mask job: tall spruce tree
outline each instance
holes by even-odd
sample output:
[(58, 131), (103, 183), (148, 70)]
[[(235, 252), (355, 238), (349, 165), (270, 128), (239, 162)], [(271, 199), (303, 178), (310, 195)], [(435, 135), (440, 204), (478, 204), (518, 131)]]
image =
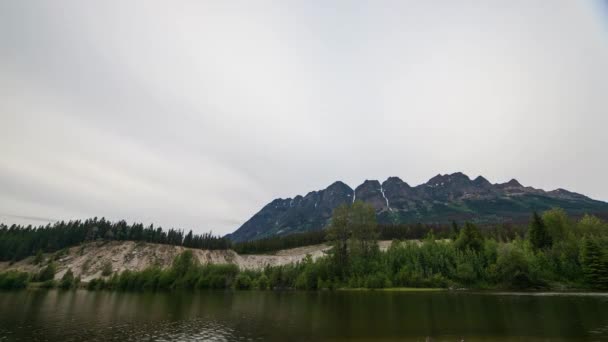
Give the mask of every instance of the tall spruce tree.
[(476, 251), (480, 251), (483, 246), (483, 237), (480, 232), (478, 227), (474, 224), (470, 222), (466, 222), (463, 228), (459, 231), (459, 236), (455, 243), (457, 248), (464, 250), (468, 249)]
[(552, 243), (552, 239), (545, 224), (543, 220), (537, 212), (534, 212), (533, 216), (532, 221), (529, 228), (528, 234), (528, 238), (530, 242), (534, 249), (543, 249), (551, 247)]
[(600, 244), (592, 238), (586, 237), (583, 241), (583, 245), (581, 253), (581, 263), (582, 265), (586, 283), (593, 287), (603, 289), (608, 288), (608, 254), (603, 251)]
[(351, 232), (349, 228), (349, 205), (344, 204), (339, 206), (334, 210), (329, 227), (327, 231), (327, 240), (332, 246), (331, 253), (337, 268), (338, 274), (342, 275), (345, 270), (348, 263), (348, 241), (351, 236)]

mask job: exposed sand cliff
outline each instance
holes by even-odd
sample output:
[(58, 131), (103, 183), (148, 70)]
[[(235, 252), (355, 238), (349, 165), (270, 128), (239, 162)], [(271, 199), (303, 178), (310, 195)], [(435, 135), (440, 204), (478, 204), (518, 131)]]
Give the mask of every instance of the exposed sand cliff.
[[(57, 268), (56, 279), (60, 279), (67, 270), (71, 269), (75, 276), (80, 276), (84, 282), (101, 276), (103, 266), (110, 262), (113, 272), (121, 272), (125, 270), (138, 271), (154, 265), (164, 268), (170, 266), (174, 258), (180, 253), (188, 248), (176, 246), (128, 241), (123, 242), (114, 241), (110, 242), (94, 242), (70, 248), (55, 261)], [(320, 257), (330, 248), (326, 245), (315, 245), (279, 251), (271, 255), (240, 255), (231, 250), (209, 250), (191, 249), (201, 264), (235, 264), (242, 269), (261, 269), (267, 266), (283, 265), (300, 261), (309, 253), (314, 260)], [(0, 263), (0, 271), (13, 269), (30, 272), (38, 272), (53, 255), (47, 254), (42, 265), (34, 265), (32, 256), (11, 265), (7, 262)]]
[[(111, 264), (113, 272), (121, 272), (125, 270), (138, 271), (156, 265), (164, 268), (170, 266), (174, 258), (180, 253), (188, 248), (176, 246), (128, 241), (113, 241), (111, 242), (93, 242), (70, 248), (63, 255), (46, 254), (44, 262), (40, 265), (33, 265), (34, 257), (29, 257), (11, 265), (7, 262), (0, 263), (0, 271), (12, 269), (34, 273), (39, 271), (52, 258), (56, 258), (55, 262), (57, 266), (56, 279), (60, 279), (67, 270), (71, 269), (75, 276), (80, 276), (84, 282), (101, 276), (102, 270), (107, 263)], [(276, 266), (299, 262), (309, 254), (314, 260), (323, 256), (329, 249), (329, 245), (321, 244), (277, 251), (271, 255), (241, 255), (231, 250), (209, 250), (191, 249), (201, 264), (235, 264), (242, 269), (258, 270), (268, 266)], [(390, 245), (390, 241), (379, 241), (380, 248), (384, 250)]]

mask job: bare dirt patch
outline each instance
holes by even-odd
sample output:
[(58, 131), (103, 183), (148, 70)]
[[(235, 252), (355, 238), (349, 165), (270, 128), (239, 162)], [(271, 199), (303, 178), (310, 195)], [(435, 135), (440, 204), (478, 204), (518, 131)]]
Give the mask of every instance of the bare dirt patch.
[[(104, 266), (111, 264), (112, 273), (128, 270), (133, 271), (139, 271), (152, 266), (163, 268), (169, 267), (176, 256), (188, 248), (177, 246), (128, 241), (112, 241), (108, 242), (91, 242), (67, 249), (62, 253), (46, 254), (44, 262), (39, 265), (33, 265), (34, 257), (29, 257), (13, 264), (6, 262), (0, 263), (0, 271), (11, 269), (35, 273), (47, 265), (49, 261), (53, 260), (57, 267), (55, 278), (60, 279), (68, 269), (71, 269), (75, 276), (79, 276), (85, 282), (95, 278), (101, 277)], [(297, 263), (309, 255), (315, 260), (325, 255), (330, 248), (327, 244), (321, 244), (277, 251), (270, 255), (240, 255), (232, 250), (209, 250), (191, 249), (201, 264), (236, 264), (240, 269), (259, 270), (269, 266), (276, 266)], [(380, 250), (386, 250), (390, 245), (391, 241), (379, 241)]]

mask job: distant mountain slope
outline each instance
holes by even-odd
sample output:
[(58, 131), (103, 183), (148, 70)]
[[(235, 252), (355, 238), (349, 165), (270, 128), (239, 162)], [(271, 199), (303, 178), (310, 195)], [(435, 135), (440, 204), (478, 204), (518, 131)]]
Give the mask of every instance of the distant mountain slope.
[(323, 190), (310, 192), (305, 197), (299, 196), (286, 199), (276, 199), (268, 204), (233, 233), (227, 236), (234, 241), (244, 241), (299, 232), (322, 229), (327, 225), (334, 208), (343, 203), (351, 203), (355, 200), (365, 202), (374, 206), (380, 223), (447, 223), (453, 220), (461, 221), (466, 220), (488, 223), (520, 220), (528, 217), (533, 210), (540, 211), (556, 207), (564, 208), (570, 214), (579, 215), (585, 213), (608, 213), (608, 203), (591, 199), (585, 196), (562, 189), (547, 191), (524, 186), (514, 179), (506, 183), (492, 184), (481, 175), (472, 180), (465, 174), (459, 172), (448, 175), (437, 175), (424, 184), (412, 187), (397, 177), (390, 177), (382, 183), (376, 180), (367, 180), (354, 190), (342, 182), (336, 182)]

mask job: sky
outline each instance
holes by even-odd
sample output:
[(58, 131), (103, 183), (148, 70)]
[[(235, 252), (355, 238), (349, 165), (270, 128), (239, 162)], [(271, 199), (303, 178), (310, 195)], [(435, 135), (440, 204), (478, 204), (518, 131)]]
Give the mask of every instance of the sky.
[(97, 217), (221, 234), (232, 232), (274, 198), (286, 198), (324, 188), (338, 179), (354, 187), (366, 180), (398, 176), (411, 185), (422, 184), (435, 175), (461, 171), (473, 178), (481, 174), (495, 184), (517, 178), (522, 184), (550, 190), (563, 187), (608, 202), (608, 1), (537, 0), (467, 1), (54, 1), (0, 1), (0, 222), (43, 224), (50, 221)]

